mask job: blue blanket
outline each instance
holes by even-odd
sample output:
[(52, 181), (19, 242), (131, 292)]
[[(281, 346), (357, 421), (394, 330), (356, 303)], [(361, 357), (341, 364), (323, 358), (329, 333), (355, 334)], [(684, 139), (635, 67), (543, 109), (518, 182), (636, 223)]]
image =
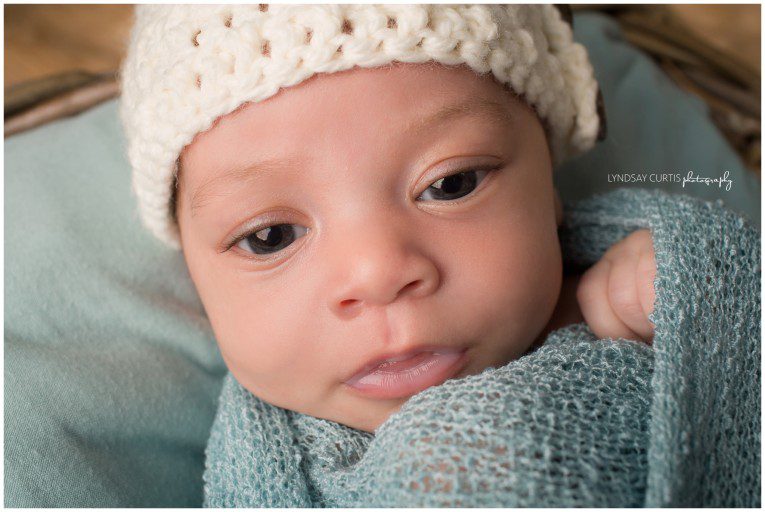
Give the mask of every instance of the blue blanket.
[(650, 228), (657, 262), (655, 309), (651, 317), (656, 327), (653, 347), (624, 339), (598, 340), (585, 324), (570, 325), (552, 332), (540, 348), (500, 368), (487, 368), (480, 374), (447, 381), (415, 395), (372, 434), (272, 406), (247, 393), (229, 374), (225, 381), (206, 454), (205, 505), (216, 507), (603, 507), (669, 506), (760, 507), (760, 233), (747, 220), (715, 203), (631, 187), (565, 205), (565, 220), (559, 234), (567, 268), (593, 265), (610, 246), (636, 229)]

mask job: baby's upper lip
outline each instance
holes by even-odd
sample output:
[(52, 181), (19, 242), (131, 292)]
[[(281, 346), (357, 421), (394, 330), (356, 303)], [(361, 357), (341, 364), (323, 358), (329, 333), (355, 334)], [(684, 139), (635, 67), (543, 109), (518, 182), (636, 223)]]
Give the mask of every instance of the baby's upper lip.
[(352, 374), (343, 381), (346, 382), (356, 377), (367, 373), (381, 364), (391, 359), (396, 359), (403, 360), (422, 352), (453, 353), (464, 351), (466, 348), (460, 348), (450, 347), (434, 344), (419, 344), (403, 350), (387, 352), (372, 358), (365, 363)]

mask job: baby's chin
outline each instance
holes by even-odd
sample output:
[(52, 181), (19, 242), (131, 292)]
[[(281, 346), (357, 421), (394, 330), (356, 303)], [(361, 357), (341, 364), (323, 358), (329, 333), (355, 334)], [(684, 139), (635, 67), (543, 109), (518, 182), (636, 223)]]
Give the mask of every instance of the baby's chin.
[(367, 432), (374, 433), (387, 421), (394, 415), (399, 412), (408, 399), (399, 399), (401, 403), (391, 406), (388, 410), (358, 421), (355, 425), (347, 425), (360, 430), (362, 430)]

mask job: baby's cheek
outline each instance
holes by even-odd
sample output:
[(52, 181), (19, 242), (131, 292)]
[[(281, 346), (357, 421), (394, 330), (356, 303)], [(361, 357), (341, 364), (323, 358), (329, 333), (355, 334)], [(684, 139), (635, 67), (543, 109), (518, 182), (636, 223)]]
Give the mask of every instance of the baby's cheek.
[(543, 225), (534, 226), (532, 221), (527, 223), (528, 230), (522, 224), (513, 222), (506, 227), (506, 236), (495, 239), (494, 243), (484, 248), (480, 256), (482, 276), (478, 276), (473, 292), (472, 304), (480, 304), (479, 315), (484, 315), (487, 323), (494, 325), (495, 331), (491, 333), (488, 342), (498, 343), (496, 350), (500, 350), (506, 360), (523, 354), (547, 323), (556, 305), (562, 277), (562, 266), (560, 249), (555, 231), (545, 230)]
[(558, 299), (562, 277), (562, 264), (560, 250), (556, 237), (539, 237), (527, 239), (527, 245), (518, 249), (515, 255), (516, 266), (509, 275), (505, 285), (514, 292), (509, 297), (508, 310), (512, 312), (514, 321), (518, 323), (524, 342), (531, 343), (550, 319)]
[(289, 295), (290, 286), (272, 286), (256, 278), (255, 274), (234, 272), (221, 274), (218, 279), (208, 281), (204, 301), (222, 356), (235, 377), (253, 392), (256, 387), (264, 394), (285, 388), (285, 380), (293, 381), (306, 373), (301, 369), (305, 361), (310, 359), (304, 336), (298, 336), (297, 332), (303, 327), (304, 315), (300, 315), (305, 306), (299, 303), (301, 294)]
[(269, 304), (253, 305), (253, 309), (257, 307), (257, 312), (253, 314), (249, 308), (237, 318), (236, 341), (241, 348), (240, 354), (265, 376), (273, 376), (295, 364), (300, 362), (302, 358), (298, 356), (302, 347), (297, 341), (293, 331), (296, 327), (295, 323), (291, 321), (295, 311), (291, 308), (285, 307), (283, 301), (272, 299)]

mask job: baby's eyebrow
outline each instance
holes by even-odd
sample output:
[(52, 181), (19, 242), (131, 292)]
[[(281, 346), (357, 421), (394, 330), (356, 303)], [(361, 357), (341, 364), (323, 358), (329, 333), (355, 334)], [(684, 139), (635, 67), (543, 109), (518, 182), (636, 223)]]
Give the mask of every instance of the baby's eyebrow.
[(457, 103), (445, 106), (433, 113), (424, 116), (411, 123), (404, 131), (405, 134), (412, 136), (434, 125), (459, 117), (470, 115), (487, 118), (492, 121), (500, 123), (507, 123), (511, 121), (513, 116), (510, 114), (509, 103), (502, 103), (481, 97), (471, 97), (470, 99)]
[(227, 171), (210, 179), (197, 188), (191, 200), (191, 211), (193, 216), (195, 210), (204, 205), (204, 201), (214, 194), (214, 188), (216, 184), (223, 184), (231, 182), (240, 182), (246, 180), (261, 179), (271, 175), (277, 175), (284, 176), (285, 173), (292, 172), (299, 169), (303, 162), (292, 155), (284, 158), (271, 158), (248, 164), (242, 167), (238, 167)]
[[(467, 100), (447, 105), (434, 112), (425, 115), (408, 124), (402, 132), (406, 138), (413, 137), (435, 125), (467, 116), (473, 116), (482, 117), (496, 123), (505, 124), (510, 122), (512, 117), (508, 103), (502, 103), (481, 97), (472, 97)], [(204, 204), (204, 201), (212, 195), (214, 186), (218, 183), (222, 183), (264, 178), (269, 175), (280, 174), (298, 169), (302, 162), (294, 156), (283, 158), (272, 158), (229, 170), (222, 174), (214, 177), (201, 185), (195, 192), (191, 201), (191, 211), (193, 216), (195, 210)]]

